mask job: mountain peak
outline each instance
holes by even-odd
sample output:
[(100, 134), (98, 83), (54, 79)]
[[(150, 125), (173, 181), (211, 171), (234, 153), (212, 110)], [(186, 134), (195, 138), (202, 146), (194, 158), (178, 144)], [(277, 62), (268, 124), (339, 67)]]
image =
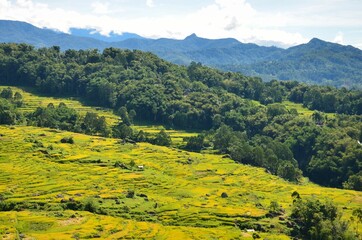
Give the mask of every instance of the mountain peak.
[(192, 34), (186, 37), (185, 40), (187, 39), (191, 39), (198, 38), (198, 36), (194, 33), (192, 33)]
[(327, 43), (326, 42), (318, 38), (313, 38), (307, 43), (310, 45), (319, 45)]

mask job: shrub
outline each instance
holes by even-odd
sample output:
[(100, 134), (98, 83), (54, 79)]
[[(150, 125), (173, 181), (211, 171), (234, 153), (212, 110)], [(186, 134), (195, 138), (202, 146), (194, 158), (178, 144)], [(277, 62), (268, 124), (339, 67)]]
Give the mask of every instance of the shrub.
[(228, 196), (229, 195), (225, 192), (224, 191), (221, 195), (222, 198), (227, 198)]
[(60, 142), (63, 143), (65, 143), (74, 144), (74, 140), (72, 136), (70, 137), (63, 137)]
[(10, 211), (15, 209), (17, 205), (16, 203), (12, 202), (10, 202), (0, 201), (0, 211)]
[(126, 197), (129, 198), (134, 198), (135, 193), (134, 190), (128, 190)]
[(89, 198), (85, 200), (83, 204), (83, 209), (84, 211), (88, 211), (94, 213), (100, 212), (99, 211), (99, 207), (98, 203), (91, 198)]
[(153, 139), (153, 144), (163, 146), (169, 146), (173, 143), (172, 142), (170, 135), (164, 130), (161, 130), (156, 136), (154, 140)]

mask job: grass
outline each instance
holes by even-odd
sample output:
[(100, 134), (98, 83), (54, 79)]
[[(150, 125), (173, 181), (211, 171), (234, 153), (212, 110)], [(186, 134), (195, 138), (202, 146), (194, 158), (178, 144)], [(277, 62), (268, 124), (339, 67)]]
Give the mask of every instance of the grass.
[[(309, 110), (309, 109), (303, 106), (304, 105), (300, 103), (296, 103), (289, 101), (283, 101), (282, 104), (284, 104), (288, 110), (295, 109), (297, 110), (298, 114), (302, 115), (303, 116), (308, 117), (310, 118), (314, 112), (313, 110)], [(335, 116), (335, 114), (333, 113), (326, 113), (324, 114), (330, 118), (334, 118)]]
[[(275, 176), (266, 173), (263, 169), (239, 164), (216, 155), (192, 153), (143, 143), (135, 145), (129, 144), (121, 145), (117, 139), (109, 139), (47, 129), (23, 126), (10, 127), (0, 126), (1, 137), (0, 154), (0, 193), (9, 201), (30, 205), (36, 203), (39, 209), (25, 208), (22, 212), (0, 212), (0, 232), (4, 238), (21, 234), (38, 239), (70, 239), (73, 235), (81, 239), (99, 236), (103, 239), (132, 238), (181, 239), (228, 239), (245, 237), (251, 239), (251, 235), (234, 226), (237, 221), (252, 224), (261, 224), (270, 233), (260, 233), (269, 239), (289, 239), (284, 235), (280, 235), (279, 231), (286, 227), (275, 219), (264, 218), (271, 201), (276, 201), (290, 213), (292, 191), (298, 191), (302, 197), (311, 196), (321, 199), (333, 199), (343, 212), (347, 220), (351, 215), (351, 211), (362, 204), (362, 193), (353, 191), (325, 188), (309, 183), (298, 185), (287, 182)], [(107, 212), (108, 216), (100, 215), (82, 211), (64, 211), (60, 209), (62, 199), (68, 201), (71, 197), (76, 201), (83, 201), (90, 198), (96, 202), (97, 206)], [(113, 166), (117, 161), (129, 167), (132, 159), (136, 164), (134, 168), (124, 169)], [(75, 144), (59, 143), (64, 136), (73, 136)], [(135, 198), (126, 198), (127, 194), (132, 189), (135, 193)], [(269, 225), (275, 222), (279, 223), (278, 228), (270, 229)], [(228, 194), (228, 198), (220, 197), (223, 192)], [(137, 165), (144, 165), (144, 170), (138, 169)], [(192, 159), (191, 165), (187, 159)]]
[[(313, 197), (323, 200), (332, 199), (343, 213), (343, 218), (349, 220), (353, 210), (362, 205), (362, 193), (353, 191), (320, 187), (307, 181), (300, 185), (293, 184), (267, 173), (261, 168), (238, 164), (231, 160), (217, 155), (187, 152), (173, 148), (160, 147), (145, 143), (133, 144), (121, 144), (118, 139), (105, 138), (43, 128), (24, 126), (0, 126), (0, 194), (5, 201), (17, 203), (20, 207), (14, 211), (0, 212), (0, 239), (16, 239), (20, 236), (29, 239), (85, 239), (89, 238), (116, 239), (128, 238), (147, 239), (252, 239), (252, 235), (237, 227), (237, 223), (244, 223), (251, 228), (259, 225), (268, 232), (257, 232), (262, 238), (275, 239), (289, 239), (282, 231), (288, 231), (284, 222), (276, 218), (265, 218), (270, 203), (275, 200), (286, 210), (286, 214), (290, 213), (292, 200), (291, 195), (295, 190), (303, 197)], [(36, 95), (27, 90), (12, 87), (14, 92), (19, 91), (24, 97), (26, 105), (19, 110), (26, 112), (34, 111), (39, 105), (45, 107), (50, 103), (56, 105), (62, 102), (84, 114), (88, 111), (97, 113), (107, 118), (108, 123), (115, 124), (120, 120), (111, 110), (86, 106), (74, 99), (50, 98)], [(104, 214), (96, 214), (85, 211), (63, 210), (64, 202), (69, 202), (71, 198), (78, 202), (91, 201)], [(194, 136), (198, 133), (167, 129), (176, 147), (182, 145), (184, 137)], [(132, 128), (155, 134), (165, 127), (140, 124)], [(312, 112), (290, 102), (287, 107), (296, 108), (299, 113), (309, 116)], [(61, 138), (70, 136), (74, 137), (75, 144), (60, 143)], [(133, 198), (126, 197), (131, 190), (135, 193)], [(115, 167), (116, 161), (121, 164), (127, 168)], [(220, 197), (223, 192), (227, 193), (227, 198)], [(133, 168), (131, 162), (136, 163)], [(144, 168), (138, 169), (141, 164)], [(351, 228), (356, 226), (353, 222)]]
[(134, 129), (138, 131), (143, 131), (150, 134), (150, 135), (154, 135), (156, 134), (163, 129), (164, 130), (170, 135), (172, 142), (172, 146), (177, 147), (183, 146), (185, 144), (184, 139), (188, 137), (197, 136), (198, 132), (195, 131), (191, 132), (183, 130), (179, 130), (165, 129), (165, 127), (161, 125), (147, 125), (141, 124), (143, 125), (134, 125), (133, 128)]
[[(98, 115), (106, 117), (108, 123), (112, 125), (117, 123), (119, 120), (119, 116), (115, 115), (112, 110), (106, 108), (86, 106), (79, 101), (78, 99), (74, 98), (61, 98), (38, 95), (33, 88), (19, 87), (9, 87), (12, 89), (13, 93), (18, 92), (23, 96), (24, 102), (23, 106), (19, 108), (20, 111), (25, 113), (29, 112), (33, 112), (38, 107), (45, 107), (49, 105), (47, 104), (53, 103), (56, 107), (60, 102), (65, 103), (68, 107), (73, 108), (83, 116), (88, 112), (98, 113)], [(8, 86), (0, 86), (0, 91), (1, 91)]]
[[(106, 119), (108, 124), (112, 125), (116, 125), (120, 121), (120, 117), (112, 112), (114, 111), (106, 108), (98, 107), (86, 106), (80, 101), (76, 98), (61, 98), (45, 96), (42, 96), (35, 92), (34, 88), (29, 88), (9, 87), (12, 89), (13, 93), (18, 92), (22, 94), (24, 101), (24, 105), (18, 109), (23, 113), (27, 113), (35, 111), (37, 107), (46, 107), (49, 103), (53, 103), (56, 107), (61, 102), (65, 103), (68, 107), (73, 108), (84, 117), (87, 112), (97, 113), (100, 116), (104, 116)], [(132, 128), (137, 131), (143, 130), (144, 132), (148, 133), (153, 136), (163, 129), (169, 134), (172, 140), (172, 147), (178, 147), (182, 146), (186, 143), (182, 140), (186, 137), (196, 136), (198, 132), (191, 132), (180, 130), (165, 129), (165, 127), (161, 125), (141, 125), (135, 124)], [(0, 86), (0, 92), (5, 88), (8, 86)]]

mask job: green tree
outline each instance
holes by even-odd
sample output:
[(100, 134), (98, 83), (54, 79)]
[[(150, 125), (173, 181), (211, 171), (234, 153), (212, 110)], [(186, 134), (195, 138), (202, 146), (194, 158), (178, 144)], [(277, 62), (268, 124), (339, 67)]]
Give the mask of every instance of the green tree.
[(113, 136), (118, 138), (125, 139), (132, 137), (133, 133), (133, 132), (132, 128), (122, 122), (123, 123), (120, 123), (114, 127), (113, 128)]
[(19, 92), (15, 92), (14, 97), (14, 103), (15, 103), (17, 107), (21, 107), (23, 104), (23, 97)]
[(254, 159), (252, 153), (252, 148), (247, 141), (246, 141), (239, 140), (232, 143), (228, 150), (230, 153), (232, 159), (238, 162), (246, 164), (251, 164), (255, 165), (253, 161)]
[(343, 183), (343, 187), (347, 189), (350, 189), (358, 191), (362, 191), (362, 172), (361, 172), (358, 174), (350, 175), (347, 181)]
[(288, 112), (288, 111), (285, 106), (285, 105), (278, 103), (274, 103), (276, 104), (271, 104), (267, 106), (267, 114), (270, 119), (275, 118), (273, 117), (280, 115), (289, 113)]
[(319, 125), (322, 125), (324, 122), (324, 118), (325, 118), (323, 114), (319, 111), (314, 111), (312, 115), (312, 118), (315, 123)]
[(278, 166), (277, 175), (280, 177), (289, 181), (296, 182), (301, 178), (302, 174), (301, 170), (294, 166), (291, 162), (285, 161), (284, 161)]
[(133, 123), (135, 118), (137, 115), (136, 111), (133, 109), (131, 109), (128, 114), (129, 118), (131, 123)]
[(87, 134), (91, 134), (95, 132), (96, 128), (97, 117), (98, 117), (96, 113), (87, 112), (85, 116), (83, 121), (82, 128)]
[(21, 114), (17, 112), (16, 107), (10, 102), (5, 99), (0, 99), (0, 124), (7, 124), (12, 125), (18, 123), (22, 118)]
[(218, 129), (217, 129), (216, 133), (215, 133), (213, 142), (214, 144), (214, 148), (218, 150), (223, 153), (225, 153), (227, 152), (231, 142), (234, 135), (232, 130), (229, 126), (225, 125), (223, 125)]
[(130, 118), (126, 107), (122, 106), (119, 110), (119, 113), (121, 117), (123, 123), (129, 126), (131, 125), (131, 118)]
[(14, 99), (13, 98), (13, 92), (11, 88), (9, 87), (4, 89), (3, 89), (1, 93), (0, 92), (0, 97), (3, 98), (10, 100)]
[(170, 136), (166, 131), (162, 129), (162, 130), (158, 133), (153, 141), (154, 144), (162, 146), (170, 146), (172, 143), (171, 137)]
[(186, 144), (185, 149), (193, 151), (199, 151), (203, 148), (204, 144), (204, 140), (205, 136), (201, 134), (198, 134), (200, 135), (190, 137), (186, 139)]
[(291, 217), (297, 227), (293, 228), (292, 235), (304, 239), (319, 239), (323, 240), (344, 239), (353, 239), (353, 235), (351, 233), (348, 229), (348, 223), (342, 220), (341, 219), (341, 215), (338, 211), (337, 207), (331, 202), (322, 202), (318, 200), (314, 199), (309, 199), (305, 200), (301, 199), (295, 199), (292, 210)]

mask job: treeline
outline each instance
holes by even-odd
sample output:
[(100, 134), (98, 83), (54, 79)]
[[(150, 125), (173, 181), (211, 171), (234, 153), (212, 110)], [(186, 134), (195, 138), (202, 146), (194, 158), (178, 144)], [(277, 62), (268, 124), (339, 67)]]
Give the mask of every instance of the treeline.
[[(62, 53), (58, 47), (36, 49), (31, 46), (23, 44), (0, 44), (0, 83), (7, 85), (31, 86), (43, 93), (51, 95), (81, 97), (90, 104), (112, 108), (120, 115), (123, 107), (136, 120), (145, 120), (185, 129), (195, 129), (208, 131), (205, 136), (190, 138), (185, 148), (199, 150), (205, 146), (205, 138), (208, 145), (240, 162), (266, 167), (273, 173), (294, 181), (298, 180), (301, 172), (317, 183), (327, 186), (352, 188), (361, 190), (362, 180), (362, 149), (360, 144), (362, 136), (362, 91), (338, 89), (330, 87), (310, 86), (293, 81), (272, 81), (265, 83), (259, 78), (244, 76), (238, 73), (223, 72), (209, 68), (197, 63), (192, 63), (187, 67), (171, 64), (149, 53), (111, 48), (106, 49), (101, 53), (96, 50), (68, 50)], [(281, 103), (285, 100), (300, 103), (312, 110), (316, 110), (312, 118), (299, 116), (296, 110), (289, 110)], [(120, 127), (127, 136), (135, 137), (123, 123)], [(337, 113), (335, 118), (327, 118), (324, 112)], [(291, 172), (296, 174), (286, 176)], [(225, 139), (218, 140), (219, 136)]]
[(157, 135), (153, 136), (143, 131), (135, 131), (129, 126), (133, 123), (133, 119), (128, 112), (126, 108), (122, 107), (120, 113), (122, 119), (116, 126), (110, 126), (106, 121), (105, 117), (93, 112), (88, 112), (83, 116), (78, 113), (75, 109), (67, 107), (62, 101), (57, 107), (53, 103), (49, 103), (47, 107), (39, 107), (33, 112), (23, 114), (16, 109), (23, 104), (23, 100), (22, 95), (18, 92), (13, 93), (12, 89), (8, 87), (4, 89), (0, 92), (0, 124), (14, 125), (19, 124), (24, 124), (32, 126), (44, 127), (75, 132), (106, 137), (112, 137), (121, 138), (124, 143), (129, 142), (133, 143), (138, 142), (147, 142), (158, 145), (165, 146), (170, 146), (172, 142), (170, 137), (165, 130), (161, 130)]
[[(212, 114), (219, 112), (227, 93), (233, 93), (240, 97), (259, 101), (264, 104), (268, 104), (288, 99), (294, 102), (301, 103), (313, 110), (351, 114), (362, 114), (362, 92), (318, 86), (310, 86), (293, 81), (273, 81), (265, 83), (259, 78), (244, 76), (238, 73), (222, 72), (194, 63), (187, 67), (178, 66), (162, 60), (150, 53), (109, 48), (100, 53), (96, 50), (68, 50), (62, 53), (58, 47), (36, 49), (30, 45), (22, 44), (0, 44), (0, 83), (6, 85), (23, 85), (37, 87), (41, 92), (54, 95), (75, 95), (83, 97), (89, 101), (101, 106), (116, 108), (126, 105), (127, 109), (134, 109), (138, 114), (139, 119), (155, 120), (181, 127), (199, 128), (208, 129), (211, 125)], [(206, 102), (211, 105), (200, 108)], [(207, 124), (198, 124), (202, 121)]]
[[(362, 173), (361, 171), (362, 147), (360, 143), (362, 139), (361, 130), (361, 116), (351, 117), (337, 115), (336, 118), (324, 120), (323, 125), (320, 124), (319, 115), (318, 111), (309, 119), (286, 112), (266, 121), (265, 125), (258, 134), (248, 136), (247, 132), (235, 131), (229, 126), (223, 125), (215, 131), (209, 132), (204, 139), (211, 139), (214, 148), (224, 153), (230, 154), (231, 158), (239, 162), (256, 166), (264, 167), (274, 174), (284, 178), (290, 181), (298, 181), (302, 175), (309, 177), (312, 181), (325, 186), (343, 187), (362, 191)], [(199, 142), (198, 149), (202, 149), (201, 145), (205, 142)]]
[(17, 92), (13, 93), (12, 89), (8, 87), (2, 90), (0, 94), (0, 124), (6, 124), (11, 125), (20, 124), (24, 124), (41, 127), (45, 127), (76, 132), (92, 135), (110, 136), (110, 130), (107, 125), (105, 117), (101, 117), (95, 113), (87, 112), (85, 116), (80, 116), (79, 114), (75, 109), (69, 108), (64, 103), (60, 103), (58, 106), (54, 106), (53, 103), (49, 103), (47, 107), (39, 107), (33, 112), (22, 114), (17, 108), (23, 105), (24, 103), (21, 93)]

